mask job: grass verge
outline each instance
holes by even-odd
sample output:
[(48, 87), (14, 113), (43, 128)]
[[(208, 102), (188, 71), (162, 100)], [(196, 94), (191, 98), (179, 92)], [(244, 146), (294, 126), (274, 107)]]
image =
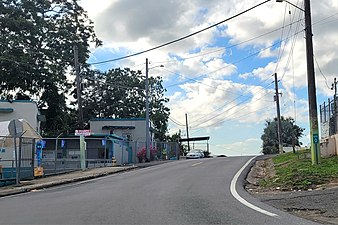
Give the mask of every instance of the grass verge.
[(319, 185), (338, 181), (338, 157), (336, 156), (328, 158), (322, 158), (319, 165), (312, 165), (311, 158), (309, 151), (302, 151), (295, 154), (291, 152), (280, 155), (274, 157), (273, 160), (275, 172), (275, 176), (271, 178), (261, 180), (259, 185), (268, 188), (277, 188), (283, 190), (305, 190), (313, 188), (317, 185)]

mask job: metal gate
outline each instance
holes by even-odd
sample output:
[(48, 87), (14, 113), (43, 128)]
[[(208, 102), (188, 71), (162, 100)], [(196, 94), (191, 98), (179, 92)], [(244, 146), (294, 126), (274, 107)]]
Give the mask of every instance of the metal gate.
[(6, 184), (15, 182), (16, 179), (22, 180), (23, 179), (34, 179), (34, 159), (35, 139), (31, 138), (21, 137), (15, 138), (8, 136), (0, 136), (0, 180), (1, 178), (0, 186)]

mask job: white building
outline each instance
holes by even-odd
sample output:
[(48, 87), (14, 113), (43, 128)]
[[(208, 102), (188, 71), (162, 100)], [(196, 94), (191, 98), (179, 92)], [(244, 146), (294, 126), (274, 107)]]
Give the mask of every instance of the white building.
[(5, 100), (0, 100), (0, 122), (5, 121), (9, 121), (15, 119), (25, 119), (33, 128), (36, 132), (40, 133), (40, 122), (41, 117), (38, 108), (37, 103), (33, 101), (27, 100), (15, 100), (11, 101)]
[[(145, 118), (123, 118), (119, 119), (107, 118), (96, 118), (89, 121), (90, 123), (90, 129), (92, 134), (114, 134), (127, 139), (128, 141), (141, 142), (145, 142), (146, 138), (146, 122)], [(150, 141), (153, 142), (153, 134), (152, 129), (150, 123), (150, 129), (149, 133)]]

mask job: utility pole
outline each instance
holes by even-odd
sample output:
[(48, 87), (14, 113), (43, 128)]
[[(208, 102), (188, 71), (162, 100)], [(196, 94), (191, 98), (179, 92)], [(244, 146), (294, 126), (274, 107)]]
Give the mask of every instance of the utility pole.
[(313, 57), (312, 28), (311, 15), (310, 0), (304, 0), (305, 24), (306, 46), (307, 71), (308, 87), (309, 114), (310, 122), (310, 126), (311, 148), (312, 164), (315, 165), (319, 164), (320, 152), (319, 138), (318, 123), (317, 108), (316, 91), (315, 81), (314, 62)]
[(334, 121), (334, 134), (338, 133), (337, 132), (337, 96), (336, 98), (337, 94), (337, 84), (338, 82), (336, 78), (334, 78), (334, 81), (332, 85), (331, 90), (334, 90), (334, 111), (333, 115)]
[(84, 128), (83, 113), (82, 105), (81, 88), (80, 71), (78, 59), (78, 48), (75, 44), (73, 47), (74, 53), (74, 64), (76, 76), (77, 92), (78, 111), (79, 123), (79, 128), (82, 129)]
[(274, 74), (275, 80), (275, 97), (277, 112), (277, 117), (278, 137), (279, 149), (279, 153), (282, 154), (283, 152), (283, 146), (281, 137), (282, 131), (281, 121), (280, 110), (279, 99), (278, 82), (277, 77), (277, 73)]
[(190, 149), (189, 136), (188, 122), (188, 118), (187, 113), (185, 114), (186, 120), (186, 130), (187, 136), (188, 142), (187, 140), (188, 144), (188, 152), (190, 152)]
[(145, 82), (146, 100), (146, 156), (147, 160), (150, 160), (150, 155), (149, 138), (149, 121), (150, 123), (149, 114), (149, 83), (148, 74), (149, 70), (148, 65), (148, 58), (146, 58), (146, 75)]

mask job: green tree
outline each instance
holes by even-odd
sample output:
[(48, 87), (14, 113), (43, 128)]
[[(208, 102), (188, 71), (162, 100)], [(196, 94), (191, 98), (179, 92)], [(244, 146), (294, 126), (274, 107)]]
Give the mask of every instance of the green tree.
[[(178, 142), (181, 137), (181, 130), (178, 131), (178, 132), (171, 135), (168, 135), (166, 139), (169, 142)], [(184, 145), (180, 142), (179, 141), (180, 155), (184, 156), (188, 153), (188, 149), (186, 145)]]
[[(290, 117), (285, 118), (281, 117), (282, 134), (281, 135), (283, 146), (298, 146), (303, 143), (299, 143), (299, 138), (303, 137), (303, 132), (305, 129), (300, 127), (296, 125), (294, 119)], [(278, 136), (277, 117), (272, 120), (270, 119), (266, 121), (263, 136), (262, 134), (261, 138), (263, 142), (263, 153), (266, 154), (274, 154), (278, 153), (278, 149), (279, 145), (278, 140)]]
[[(92, 21), (90, 21), (86, 13), (78, 4), (76, 0), (2, 0), (0, 4), (0, 84), (0, 97), (5, 98), (9, 93), (16, 92), (18, 98), (27, 97), (39, 100), (39, 105), (40, 109), (46, 112), (47, 122), (43, 128), (48, 133), (52, 133), (57, 127), (46, 125), (52, 123), (56, 124), (69, 113), (65, 101), (65, 96), (74, 84), (69, 82), (66, 76), (73, 64), (73, 46), (77, 45), (79, 49), (79, 61), (82, 67), (86, 67), (86, 61), (89, 55), (89, 45), (91, 41), (98, 46), (102, 43), (95, 35)], [(67, 128), (66, 123), (64, 122), (57, 126), (62, 130)], [(58, 109), (57, 113), (53, 110)]]
[[(127, 68), (123, 69), (117, 68), (106, 72), (94, 71), (88, 71), (83, 75), (84, 79), (83, 101), (85, 122), (92, 118), (100, 117), (111, 118), (145, 118), (145, 102), (146, 98), (145, 93), (145, 76), (139, 71), (134, 71)], [(159, 77), (149, 77), (149, 84), (150, 93), (149, 100), (149, 114), (155, 130), (155, 139), (165, 141), (170, 110), (165, 105), (168, 101), (168, 99), (164, 97), (165, 90), (162, 85), (162, 79)]]

